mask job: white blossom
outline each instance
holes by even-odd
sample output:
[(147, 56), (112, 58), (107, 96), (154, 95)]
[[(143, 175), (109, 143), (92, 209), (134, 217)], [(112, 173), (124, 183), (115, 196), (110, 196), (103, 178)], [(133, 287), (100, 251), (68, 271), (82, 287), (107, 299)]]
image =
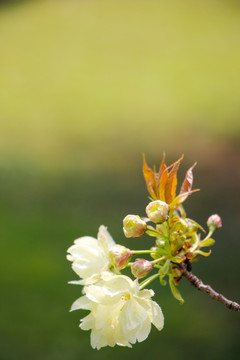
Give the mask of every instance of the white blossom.
[(72, 281), (71, 283), (80, 284), (89, 284), (93, 283), (97, 281), (101, 278), (101, 274), (110, 270), (111, 265), (109, 252), (109, 248), (115, 245), (115, 243), (105, 226), (101, 225), (98, 232), (97, 239), (89, 236), (85, 236), (75, 240), (74, 243), (67, 251), (68, 252), (67, 259), (72, 262), (72, 268), (83, 280), (76, 281)]
[(91, 347), (99, 349), (105, 346), (113, 346), (118, 345), (131, 347), (136, 341), (140, 342), (145, 340), (149, 334), (152, 324), (159, 330), (163, 329), (164, 319), (161, 309), (158, 304), (150, 299), (154, 294), (153, 290), (139, 290), (139, 285), (137, 280), (133, 281), (129, 277), (122, 275), (114, 275), (109, 278), (105, 278), (94, 285), (84, 287), (85, 295), (76, 300), (71, 307), (71, 311), (79, 309), (91, 310), (89, 314), (81, 320), (80, 327), (84, 330), (91, 330)]

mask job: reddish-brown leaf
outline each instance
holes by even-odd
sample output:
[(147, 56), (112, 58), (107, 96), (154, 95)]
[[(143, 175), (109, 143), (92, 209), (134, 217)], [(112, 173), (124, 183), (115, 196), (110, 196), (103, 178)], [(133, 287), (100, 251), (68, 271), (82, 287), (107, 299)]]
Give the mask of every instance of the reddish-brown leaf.
[(163, 172), (167, 167), (165, 163), (165, 152), (163, 155), (163, 159), (160, 166), (159, 171), (159, 179), (160, 179)]
[(196, 190), (191, 190), (191, 191), (180, 194), (171, 202), (170, 206), (171, 210), (172, 208), (176, 208), (185, 201), (188, 197), (190, 195), (195, 192), (199, 191), (201, 189), (194, 189)]
[(191, 191), (193, 182), (193, 175), (192, 171), (196, 165), (197, 163), (195, 162), (191, 168), (186, 172), (185, 178), (183, 182), (180, 190), (180, 194), (181, 194)]
[(165, 201), (166, 201), (165, 198), (165, 187), (168, 177), (169, 173), (168, 175), (168, 168), (166, 168), (163, 172), (160, 179), (159, 188), (159, 196), (160, 200)]
[(156, 200), (157, 198), (157, 191), (156, 176), (154, 171), (149, 168), (145, 160), (145, 156), (143, 156), (143, 173), (146, 183), (148, 191), (152, 197), (152, 198)]
[(182, 157), (174, 163), (172, 169), (169, 174), (166, 182), (165, 189), (165, 201), (169, 204), (172, 202), (176, 195), (177, 179), (177, 172), (181, 162), (183, 158), (183, 154)]

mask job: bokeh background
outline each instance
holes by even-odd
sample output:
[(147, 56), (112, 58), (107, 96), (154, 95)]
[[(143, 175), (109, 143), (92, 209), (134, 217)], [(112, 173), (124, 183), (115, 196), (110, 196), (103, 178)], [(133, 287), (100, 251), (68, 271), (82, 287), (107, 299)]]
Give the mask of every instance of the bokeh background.
[(223, 219), (223, 228), (215, 234), (216, 243), (210, 258), (202, 258), (194, 266), (194, 273), (230, 298), (239, 301), (239, 248), (240, 76), (240, 5), (238, 1), (152, 0), (83, 0), (13, 1), (9, 0), (0, 2), (0, 231), (1, 239), (0, 360), (30, 360), (123, 359), (156, 358), (180, 359), (237, 359), (239, 354), (239, 316), (193, 288), (183, 278), (180, 289), (186, 303), (182, 307), (172, 297), (168, 288), (154, 285), (156, 295), (165, 315), (165, 326), (162, 333), (153, 328), (147, 341), (134, 345), (133, 349), (115, 347), (92, 351), (89, 344), (89, 333), (78, 329), (79, 319), (85, 315), (84, 311), (69, 313), (70, 304), (80, 295), (80, 287), (67, 285), (67, 281), (77, 279), (65, 257), (66, 250), (76, 238), (87, 234), (96, 236), (99, 225), (105, 224), (117, 242), (139, 249), (152, 239), (125, 239), (122, 232), (122, 218), (129, 213), (143, 215), (148, 200), (142, 173), (142, 153), (144, 152), (150, 165), (159, 164), (164, 150), (169, 164), (185, 153), (185, 158), (180, 170), (180, 179), (196, 159), (194, 187), (202, 190), (188, 198), (186, 206), (189, 216), (205, 226), (207, 217), (213, 213), (219, 213)]

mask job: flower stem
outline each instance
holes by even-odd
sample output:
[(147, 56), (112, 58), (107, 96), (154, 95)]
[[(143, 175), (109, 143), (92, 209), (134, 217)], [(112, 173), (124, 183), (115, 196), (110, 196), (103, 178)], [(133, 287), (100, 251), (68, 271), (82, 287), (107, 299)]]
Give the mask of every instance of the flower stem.
[(159, 274), (157, 273), (153, 275), (144, 280), (140, 285), (139, 289), (141, 290), (154, 280), (158, 277), (159, 277)]
[(156, 251), (148, 250), (133, 250), (131, 251), (135, 254), (133, 255), (138, 254), (148, 254), (153, 253)]
[(210, 231), (210, 229), (207, 235), (202, 241), (207, 239), (211, 237), (214, 232), (215, 231)]
[(162, 256), (162, 257), (152, 261), (152, 264), (158, 263), (160, 261), (165, 259), (166, 257), (167, 256)]

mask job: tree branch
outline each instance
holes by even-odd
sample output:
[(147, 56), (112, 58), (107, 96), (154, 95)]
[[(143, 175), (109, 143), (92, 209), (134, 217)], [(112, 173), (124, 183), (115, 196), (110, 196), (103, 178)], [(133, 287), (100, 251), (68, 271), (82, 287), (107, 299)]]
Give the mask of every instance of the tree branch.
[(208, 294), (213, 299), (221, 303), (226, 306), (226, 307), (235, 311), (240, 312), (240, 304), (237, 303), (230, 300), (226, 298), (221, 294), (212, 289), (210, 285), (205, 285), (198, 277), (192, 274), (192, 272), (187, 269), (187, 264), (181, 263), (182, 264), (178, 264), (178, 265), (182, 272), (182, 275), (185, 276), (188, 281), (199, 290)]

